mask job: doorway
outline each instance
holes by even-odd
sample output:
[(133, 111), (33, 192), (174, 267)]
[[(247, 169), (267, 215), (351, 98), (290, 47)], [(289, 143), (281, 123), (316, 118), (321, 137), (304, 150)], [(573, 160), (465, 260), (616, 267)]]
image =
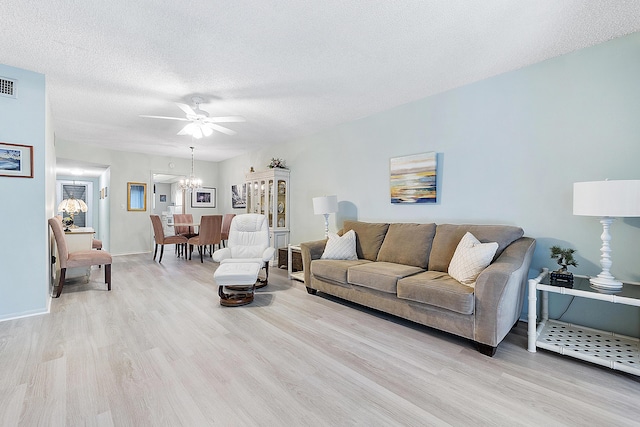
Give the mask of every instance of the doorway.
[(179, 214), (186, 213), (184, 191), (179, 187), (180, 180), (184, 179), (185, 175), (178, 175), (154, 173), (152, 175), (153, 186), (151, 195), (152, 203), (152, 212), (161, 218), (165, 234), (173, 235), (173, 214)]

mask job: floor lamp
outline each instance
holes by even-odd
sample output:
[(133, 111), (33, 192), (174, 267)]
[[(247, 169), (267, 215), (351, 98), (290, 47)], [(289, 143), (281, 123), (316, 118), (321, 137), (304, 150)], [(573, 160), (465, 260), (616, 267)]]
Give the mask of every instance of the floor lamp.
[(609, 181), (602, 181), (582, 182), (574, 183), (573, 206), (573, 214), (578, 215), (602, 217), (600, 221), (604, 230), (601, 236), (602, 243), (600, 264), (603, 269), (599, 275), (590, 279), (591, 285), (595, 288), (614, 291), (622, 289), (623, 283), (615, 279), (609, 271), (612, 265), (610, 244), (611, 238), (609, 231), (611, 225), (615, 217), (640, 217), (640, 180), (617, 180)]
[(330, 196), (326, 196), (314, 197), (313, 200), (314, 214), (320, 215), (324, 215), (325, 219), (325, 237), (328, 237), (328, 220), (329, 214), (334, 213), (338, 211), (338, 207), (337, 196), (334, 195)]

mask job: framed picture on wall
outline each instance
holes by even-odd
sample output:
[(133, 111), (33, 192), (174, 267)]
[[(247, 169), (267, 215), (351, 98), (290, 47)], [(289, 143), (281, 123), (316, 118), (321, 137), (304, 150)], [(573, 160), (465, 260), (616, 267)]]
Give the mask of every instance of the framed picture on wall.
[(33, 178), (33, 146), (14, 144), (0, 142), (0, 176), (12, 177)]
[(414, 204), (437, 203), (437, 156), (435, 152), (428, 152), (414, 155), (390, 158), (390, 195), (391, 203), (396, 204)]
[(232, 185), (232, 208), (237, 209), (242, 209), (246, 208), (246, 183), (240, 185)]
[(203, 187), (192, 190), (191, 207), (196, 208), (216, 208), (216, 188), (211, 188)]
[(166, 195), (161, 195), (159, 196), (160, 198), (160, 202), (166, 202)]

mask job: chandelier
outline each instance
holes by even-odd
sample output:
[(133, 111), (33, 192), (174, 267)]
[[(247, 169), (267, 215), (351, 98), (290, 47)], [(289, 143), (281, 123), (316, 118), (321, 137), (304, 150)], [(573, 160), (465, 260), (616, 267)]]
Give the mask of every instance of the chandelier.
[(191, 150), (191, 173), (190, 177), (186, 179), (180, 180), (180, 187), (182, 190), (186, 190), (190, 191), (194, 189), (202, 187), (202, 180), (195, 177), (194, 170), (194, 148), (192, 145)]

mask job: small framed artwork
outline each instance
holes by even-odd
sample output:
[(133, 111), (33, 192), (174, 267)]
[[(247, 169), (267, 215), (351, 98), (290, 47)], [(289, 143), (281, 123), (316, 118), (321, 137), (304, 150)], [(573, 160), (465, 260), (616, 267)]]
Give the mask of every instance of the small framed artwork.
[(28, 178), (33, 178), (33, 146), (6, 143), (0, 142), (0, 176)]
[(166, 202), (166, 195), (160, 195), (159, 198), (160, 202)]
[(202, 207), (203, 208), (216, 208), (216, 189), (214, 188), (202, 187), (192, 190), (192, 194), (191, 207), (196, 208)]
[(246, 208), (246, 183), (240, 185), (232, 185), (232, 208), (237, 209), (242, 209)]
[(391, 203), (396, 204), (428, 204), (437, 202), (437, 156), (434, 151), (425, 153), (393, 158), (390, 159), (390, 189)]

